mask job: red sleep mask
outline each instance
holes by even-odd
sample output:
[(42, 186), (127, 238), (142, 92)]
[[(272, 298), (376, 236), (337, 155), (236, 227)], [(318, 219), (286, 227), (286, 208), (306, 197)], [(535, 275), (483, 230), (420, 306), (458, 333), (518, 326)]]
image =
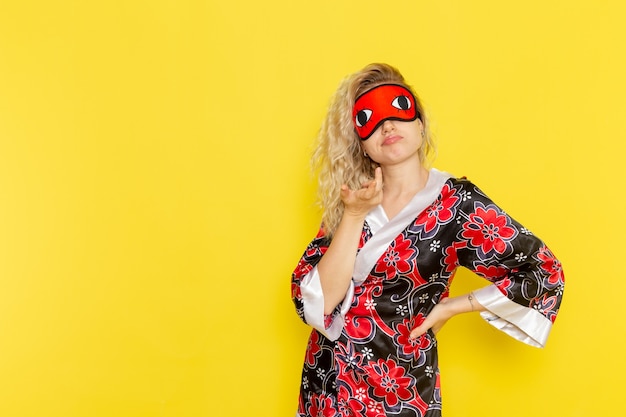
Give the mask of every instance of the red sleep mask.
[(353, 121), (357, 134), (362, 140), (366, 140), (373, 134), (375, 130), (387, 120), (413, 121), (421, 116), (416, 108), (416, 100), (413, 94), (405, 86), (394, 84), (384, 84), (375, 87), (358, 97), (353, 108)]

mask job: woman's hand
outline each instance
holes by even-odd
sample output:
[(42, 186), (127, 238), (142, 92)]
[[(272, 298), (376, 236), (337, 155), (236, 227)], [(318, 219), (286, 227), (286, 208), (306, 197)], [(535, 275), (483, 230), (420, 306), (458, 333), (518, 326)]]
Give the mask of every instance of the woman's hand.
[(364, 217), (373, 208), (381, 203), (383, 194), (382, 189), (383, 185), (381, 168), (377, 167), (375, 171), (375, 176), (373, 180), (363, 183), (361, 188), (357, 190), (350, 190), (347, 185), (343, 185), (341, 189), (341, 198), (345, 208), (344, 214), (359, 217)]
[(351, 282), (356, 257), (366, 215), (373, 208), (382, 202), (382, 169), (378, 167), (375, 171), (375, 178), (371, 181), (365, 182), (359, 190), (350, 190), (345, 184), (341, 190), (341, 198), (344, 204), (344, 213), (331, 242), (327, 250), (317, 265), (319, 275), (324, 298), (324, 313), (329, 315), (344, 298)]
[(420, 325), (415, 327), (411, 332), (410, 337), (415, 339), (428, 331), (428, 329), (432, 329), (433, 333), (438, 333), (447, 321), (454, 316), (458, 314), (475, 311), (485, 311), (485, 307), (483, 306), (473, 297), (473, 292), (465, 295), (449, 298), (448, 297), (441, 299), (439, 303), (434, 307), (430, 313)]
[(425, 333), (430, 329), (432, 329), (433, 333), (437, 334), (448, 320), (455, 315), (455, 314), (448, 304), (450, 298), (444, 298), (436, 305), (422, 323), (411, 331), (410, 337), (414, 339), (417, 338)]

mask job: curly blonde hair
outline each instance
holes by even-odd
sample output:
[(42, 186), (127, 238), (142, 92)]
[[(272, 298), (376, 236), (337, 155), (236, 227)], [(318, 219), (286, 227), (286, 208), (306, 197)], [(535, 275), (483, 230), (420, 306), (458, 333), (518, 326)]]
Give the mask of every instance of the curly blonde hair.
[(430, 164), (435, 148), (429, 128), (429, 124), (419, 97), (407, 83), (397, 69), (387, 64), (374, 63), (349, 76), (342, 81), (331, 100), (327, 114), (321, 126), (312, 158), (313, 172), (318, 174), (318, 203), (322, 209), (322, 222), (326, 236), (332, 238), (343, 215), (344, 207), (340, 195), (341, 186), (345, 184), (354, 189), (360, 188), (363, 182), (373, 177), (377, 164), (365, 155), (361, 147), (361, 141), (355, 130), (352, 119), (352, 108), (357, 97), (380, 84), (389, 83), (400, 84), (412, 91), (416, 98), (417, 111), (424, 126), (424, 141), (419, 151), (420, 162), (426, 166)]

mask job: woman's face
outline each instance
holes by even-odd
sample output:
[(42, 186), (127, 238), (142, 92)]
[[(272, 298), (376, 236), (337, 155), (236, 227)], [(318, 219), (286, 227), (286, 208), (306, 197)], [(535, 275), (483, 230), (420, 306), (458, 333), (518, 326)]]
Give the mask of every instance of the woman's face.
[(423, 125), (420, 119), (412, 121), (387, 120), (374, 131), (374, 132), (368, 139), (361, 142), (362, 147), (372, 160), (384, 167), (398, 164), (410, 160), (414, 159), (419, 162), (419, 150), (424, 142), (423, 131)]

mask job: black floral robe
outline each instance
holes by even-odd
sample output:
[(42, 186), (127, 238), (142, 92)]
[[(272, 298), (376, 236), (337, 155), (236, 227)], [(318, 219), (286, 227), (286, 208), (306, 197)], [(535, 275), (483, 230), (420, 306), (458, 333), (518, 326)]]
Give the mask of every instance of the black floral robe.
[(563, 293), (564, 279), (560, 263), (542, 241), (510, 217), (473, 184), (465, 179), (456, 179), (432, 168), (426, 187), (392, 220), (388, 221), (381, 206), (369, 213), (363, 229), (353, 280), (345, 299), (331, 315), (324, 316), (322, 295), (316, 265), (330, 244), (322, 229), (307, 248), (292, 276), (292, 296), (299, 316), (313, 328), (306, 351), (297, 416), (408, 416), (433, 417), (442, 415), (436, 339), (431, 331), (415, 340), (409, 338), (410, 331), (424, 319), (438, 302), (446, 296), (456, 267), (463, 266), (487, 279), (492, 284), (474, 292), (477, 301), (488, 309), (480, 314), (491, 324), (517, 339), (534, 346), (543, 346), (558, 312)]

